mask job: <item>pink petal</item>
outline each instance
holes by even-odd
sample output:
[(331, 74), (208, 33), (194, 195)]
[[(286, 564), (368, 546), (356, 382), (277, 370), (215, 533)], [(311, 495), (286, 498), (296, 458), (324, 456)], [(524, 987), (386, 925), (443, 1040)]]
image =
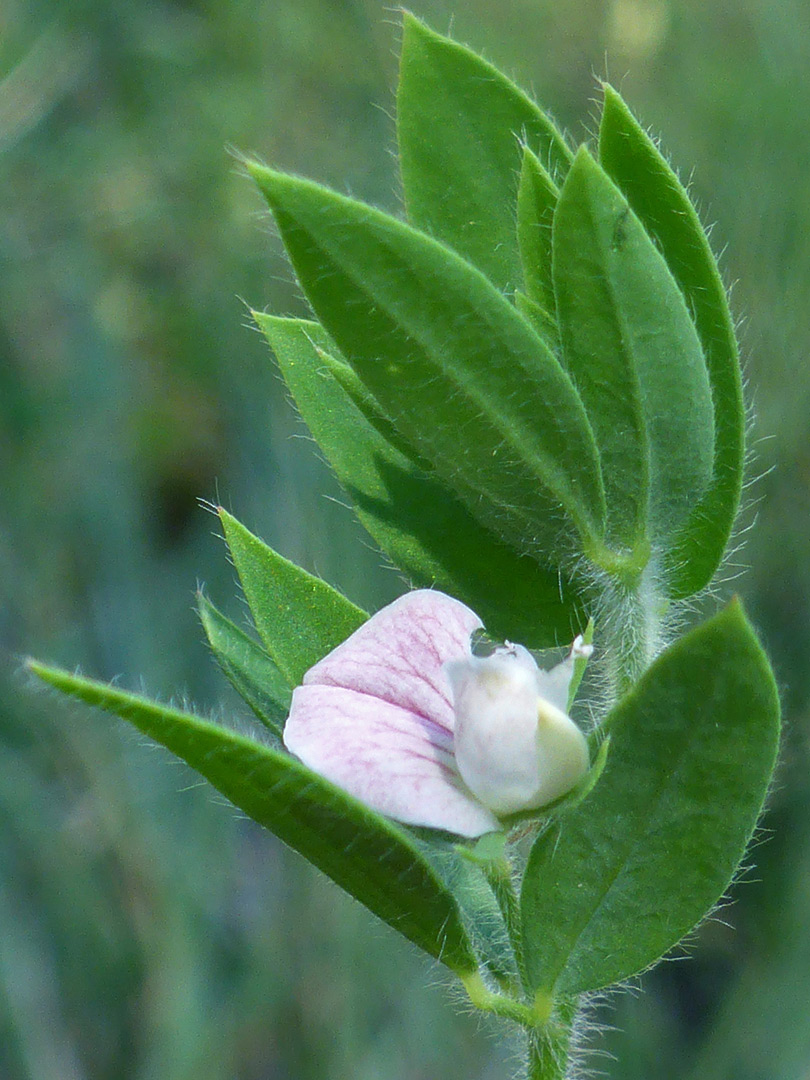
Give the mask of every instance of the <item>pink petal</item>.
[[(500, 827), (494, 816), (467, 792), (456, 771), (451, 735), (415, 712), (356, 689), (308, 683), (294, 691), (289, 719), (284, 731), (285, 746), (305, 764), (376, 811), (406, 823), (446, 830), (467, 837), (475, 837)], [(370, 646), (369, 657), (378, 655)], [(341, 651), (342, 645), (327, 660)]]
[(483, 625), (478, 616), (463, 604), (438, 591), (416, 590), (406, 594), (377, 613), (344, 642), (308, 671), (304, 678), (304, 685), (318, 684), (351, 689), (417, 714), (451, 732), (454, 716), (448, 679), (442, 668), (447, 661), (468, 657), (471, 632)]

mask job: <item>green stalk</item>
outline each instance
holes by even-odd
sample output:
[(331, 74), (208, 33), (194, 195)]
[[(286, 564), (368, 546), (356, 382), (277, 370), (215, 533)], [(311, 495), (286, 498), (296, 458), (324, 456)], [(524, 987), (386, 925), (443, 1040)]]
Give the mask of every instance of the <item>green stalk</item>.
[(605, 661), (611, 707), (632, 687), (665, 646), (665, 620), (668, 602), (659, 589), (657, 568), (652, 559), (638, 581), (632, 584), (608, 577), (600, 581), (601, 591), (600, 609), (596, 619), (597, 624), (604, 633), (606, 642)]
[(483, 865), (484, 873), (501, 911), (514, 954), (521, 982), (525, 986), (527, 982), (524, 958), (520, 905), (515, 890), (512, 877), (513, 869), (510, 861), (505, 854), (502, 858), (490, 861)]
[(528, 1080), (566, 1080), (572, 1060), (572, 1043), (574, 1023), (578, 1009), (578, 999), (571, 999), (551, 1004), (550, 1014), (544, 1023), (528, 1033), (528, 1065), (527, 1074)]

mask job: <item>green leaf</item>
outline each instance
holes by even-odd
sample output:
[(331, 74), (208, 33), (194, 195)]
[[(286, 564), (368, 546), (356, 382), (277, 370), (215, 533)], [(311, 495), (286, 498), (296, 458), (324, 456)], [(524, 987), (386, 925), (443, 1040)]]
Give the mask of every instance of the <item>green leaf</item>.
[(531, 852), (521, 894), (526, 958), (532, 988), (562, 994), (598, 989), (638, 973), (667, 952), (709, 912), (728, 887), (758, 820), (776, 761), (779, 738), (779, 701), (771, 669), (738, 602), (688, 634), (661, 656), (609, 716), (610, 752), (602, 777), (584, 804), (564, 815), (538, 838)]
[(225, 675), (261, 721), (280, 741), (291, 698), (291, 689), (274, 662), (257, 643), (217, 610), (201, 591), (197, 597), (199, 615), (213, 652)]
[[(334, 379), (357, 410), (382, 438), (402, 455), (408, 458), (423, 471), (431, 471), (430, 463), (420, 458), (418, 452), (404, 439), (368, 389), (351, 366), (338, 356), (338, 349), (330, 341), (320, 324), (306, 320), (278, 319), (279, 328), (286, 326), (297, 341), (302, 336), (294, 331), (294, 327), (300, 327), (308, 345), (312, 345), (320, 361), (320, 375), (324, 378), (327, 374)], [(273, 318), (253, 313), (261, 328), (263, 318)], [(270, 342), (270, 333), (266, 326), (263, 331)], [(319, 337), (329, 344), (316, 344)]]
[(707, 237), (687, 193), (678, 178), (612, 87), (605, 85), (605, 101), (599, 136), (600, 160), (659, 247), (689, 306), (704, 352), (713, 397), (715, 445), (712, 482), (671, 546), (668, 562), (668, 586), (671, 597), (683, 599), (707, 585), (723, 557), (740, 501), (744, 463), (745, 419), (737, 341), (723, 283)]
[(387, 440), (388, 430), (372, 397), (355, 385), (350, 396), (334, 376), (342, 361), (327, 358), (328, 337), (317, 323), (253, 313), (276, 356), (286, 382), (302, 416), (341, 483), (354, 502), (360, 520), (385, 553), (403, 570), (414, 586), (435, 586), (473, 607), (495, 637), (518, 640), (538, 648), (570, 640), (584, 621), (580, 602), (573, 588), (557, 571), (542, 568), (535, 560), (515, 553), (477, 521), (454, 495), (417, 465), (411, 456)]
[(290, 686), (299, 685), (306, 671), (343, 641), (367, 619), (367, 615), (324, 581), (308, 573), (272, 550), (223, 509), (217, 508), (226, 539), (258, 632), (268, 651)]
[(599, 464), (590, 428), (579, 398), (555, 357), (505, 298), (477, 271), (444, 246), (391, 217), (310, 182), (278, 174), (256, 164), (247, 165), (272, 208), (302, 286), (323, 326), (406, 440), (431, 461), (443, 482), (457, 491), (482, 523), (498, 530), (518, 551), (542, 554), (575, 524), (586, 547), (600, 545), (604, 507)]
[(559, 332), (556, 317), (551, 315), (539, 304), (522, 291), (517, 291), (513, 298), (516, 309), (530, 322), (538, 335), (546, 344), (555, 356), (559, 354), (560, 348)]
[(514, 225), (522, 142), (530, 148), (558, 181), (566, 172), (572, 155), (558, 129), (524, 93), (494, 67), (462, 45), (436, 33), (406, 11), (397, 99), (397, 127), (404, 195), (409, 218), (421, 228), (448, 244), (484, 272), (499, 289), (513, 291), (521, 281), (521, 268)]
[(456, 902), (405, 832), (290, 757), (191, 714), (173, 709), (109, 686), (30, 661), (29, 669), (45, 682), (89, 704), (117, 714), (189, 764), (244, 813), (275, 834), (420, 948), (462, 974), (477, 967)]
[(701, 347), (682, 296), (662, 257), (622, 195), (584, 147), (580, 149), (563, 187), (554, 220), (553, 271), (564, 360), (584, 402), (599, 445), (608, 510), (609, 535), (615, 542), (644, 549), (647, 529), (655, 542), (667, 538), (682, 523), (710, 483), (713, 457), (713, 408)]
[(517, 234), (524, 279), (528, 296), (552, 317), (555, 310), (555, 300), (552, 273), (552, 229), (555, 211), (559, 195), (559, 189), (538, 158), (528, 148), (524, 148), (518, 192), (517, 211)]

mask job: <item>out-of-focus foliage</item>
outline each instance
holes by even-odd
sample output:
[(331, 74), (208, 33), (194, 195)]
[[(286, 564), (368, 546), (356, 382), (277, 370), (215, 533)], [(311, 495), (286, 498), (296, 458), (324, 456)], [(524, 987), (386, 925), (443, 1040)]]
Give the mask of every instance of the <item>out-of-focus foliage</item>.
[[(398, 584), (341, 504), (339, 491), (293, 416), (242, 304), (305, 314), (253, 190), (225, 151), (230, 144), (394, 210), (392, 95), (396, 64), (391, 10), (370, 0), (107, 3), (8, 0), (0, 38), (0, 642), (0, 1075), (11, 1080), (355, 1078), (377, 1080), (498, 1076), (494, 1051), (466, 1017), (454, 1018), (409, 951), (268, 836), (237, 820), (183, 770), (101, 717), (67, 716), (62, 702), (29, 695), (16, 674), (15, 654), (28, 651), (136, 686), (136, 672), (157, 693), (182, 684), (196, 705), (230, 713), (235, 700), (207, 654), (192, 606), (198, 576), (220, 605), (232, 594), (233, 571), (197, 497), (220, 498), (269, 543), (372, 608), (391, 598)], [(734, 928), (710, 921), (697, 937), (691, 962), (665, 965), (598, 1018), (617, 1025), (609, 1073), (619, 1079), (794, 1080), (810, 1068), (810, 618), (810, 309), (806, 300), (810, 261), (810, 9), (800, 0), (571, 0), (563, 5), (542, 0), (422, 0), (414, 12), (473, 45), (533, 90), (579, 137), (594, 89), (593, 71), (607, 73), (640, 117), (658, 131), (707, 212), (730, 279), (757, 409), (751, 500), (760, 500), (758, 528), (738, 562), (754, 567), (738, 584), (763, 632), (784, 691), (789, 726), (784, 765), (766, 826), (776, 834), (754, 851), (758, 869), (735, 891)]]

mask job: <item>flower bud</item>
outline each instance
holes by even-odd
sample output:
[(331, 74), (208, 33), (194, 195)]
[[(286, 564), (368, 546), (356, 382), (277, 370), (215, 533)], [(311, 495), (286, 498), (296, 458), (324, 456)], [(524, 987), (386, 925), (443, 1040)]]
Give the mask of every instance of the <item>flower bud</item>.
[(469, 789), (486, 808), (501, 816), (542, 807), (569, 791), (589, 769), (588, 745), (582, 732), (567, 715), (567, 695), (576, 656), (587, 656), (590, 650), (579, 638), (567, 659), (548, 673), (541, 670), (524, 646), (507, 644), (486, 658), (471, 656), (444, 665), (453, 693), (455, 717), (454, 750), (458, 771)]

